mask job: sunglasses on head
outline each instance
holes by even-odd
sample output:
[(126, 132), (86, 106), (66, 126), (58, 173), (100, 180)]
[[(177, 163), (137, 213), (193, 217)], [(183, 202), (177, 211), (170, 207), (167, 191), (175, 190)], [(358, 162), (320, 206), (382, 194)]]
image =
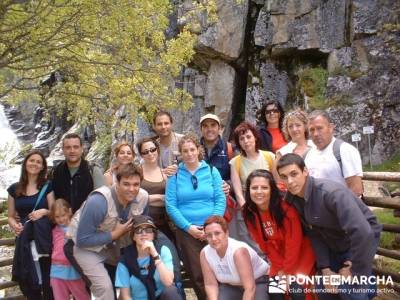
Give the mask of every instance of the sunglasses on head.
[(196, 176), (194, 175), (192, 175), (191, 178), (192, 185), (194, 190), (196, 190), (198, 187), (198, 180)]
[(151, 227), (141, 227), (134, 229), (134, 233), (137, 234), (143, 234), (154, 233), (154, 229)]
[(146, 155), (150, 153), (153, 153), (157, 151), (157, 148), (156, 147), (152, 147), (154, 148), (147, 149), (141, 152), (141, 155)]
[(277, 109), (269, 109), (271, 110), (266, 110), (265, 113), (267, 115), (277, 113), (279, 113), (279, 110)]

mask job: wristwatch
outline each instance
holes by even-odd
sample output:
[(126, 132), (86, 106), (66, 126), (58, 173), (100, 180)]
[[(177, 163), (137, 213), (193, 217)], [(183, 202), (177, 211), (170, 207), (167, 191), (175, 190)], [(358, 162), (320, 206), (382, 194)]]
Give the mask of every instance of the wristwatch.
[(154, 256), (152, 256), (152, 257), (154, 261), (159, 260), (160, 260), (160, 256), (158, 255)]

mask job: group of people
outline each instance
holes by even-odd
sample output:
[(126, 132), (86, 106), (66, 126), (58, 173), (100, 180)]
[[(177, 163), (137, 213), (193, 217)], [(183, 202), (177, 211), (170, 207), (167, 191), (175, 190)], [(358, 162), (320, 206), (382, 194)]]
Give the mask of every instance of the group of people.
[[(134, 146), (124, 141), (114, 148), (112, 164), (103, 175), (99, 167), (85, 160), (80, 135), (66, 134), (61, 142), (65, 160), (55, 166), (48, 177), (46, 159), (38, 150), (31, 151), (23, 161), (20, 180), (9, 187), (8, 208), (9, 225), (17, 235), (12, 275), (28, 299), (69, 299), (70, 295), (77, 299), (90, 299), (90, 293), (97, 299), (116, 300), (118, 288), (120, 299), (185, 299), (180, 275), (181, 261), (189, 277), (198, 299), (284, 299), (284, 294), (271, 294), (268, 288), (271, 278), (301, 275), (348, 276), (371, 275), (373, 258), (379, 242), (381, 226), (362, 200), (362, 168), (360, 155), (353, 146), (333, 136), (334, 125), (326, 111), (315, 111), (309, 114), (297, 109), (285, 114), (279, 101), (268, 101), (261, 107), (258, 126), (245, 121), (234, 128), (232, 144), (221, 137), (221, 121), (215, 114), (206, 114), (200, 118), (200, 138), (190, 133), (184, 135), (173, 132), (173, 119), (167, 111), (156, 112), (152, 123), (156, 136), (143, 138)], [(286, 294), (293, 299), (320, 298), (367, 299), (373, 295), (366, 292), (347, 293), (329, 284), (314, 293), (306, 293), (303, 285), (289, 281)]]

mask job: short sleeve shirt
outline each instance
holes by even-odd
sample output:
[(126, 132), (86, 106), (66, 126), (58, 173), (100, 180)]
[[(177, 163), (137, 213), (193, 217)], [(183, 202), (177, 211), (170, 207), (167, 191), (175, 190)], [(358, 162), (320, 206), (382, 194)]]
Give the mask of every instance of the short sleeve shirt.
[[(36, 203), (38, 197), (40, 193), (40, 188), (38, 192), (33, 195), (27, 196), (24, 195), (17, 197), (16, 194), (17, 183), (13, 183), (7, 190), (10, 196), (14, 198), (15, 209), (21, 219), (22, 223), (25, 223), (29, 215), (32, 211)], [(53, 189), (50, 181), (46, 189), (43, 197), (38, 205), (36, 209), (41, 209), (43, 208), (48, 209), (48, 205), (46, 197)]]
[[(139, 279), (134, 276), (130, 276), (129, 272), (127, 268), (123, 263), (119, 263), (117, 267), (115, 283), (115, 286), (121, 288), (130, 288), (130, 293), (133, 300), (148, 300), (147, 291), (144, 285)], [(160, 257), (163, 263), (164, 263), (168, 270), (173, 271), (172, 255), (168, 247), (162, 245), (160, 253)], [(160, 279), (160, 273), (156, 270), (154, 274), (154, 278), (156, 285), (156, 298), (160, 295), (165, 288)], [(143, 268), (142, 275), (146, 275), (148, 271), (144, 269), (149, 265), (150, 261), (150, 257), (149, 256), (142, 258), (138, 258), (138, 263), (140, 268)]]
[(357, 149), (350, 144), (345, 142), (340, 145), (340, 154), (342, 162), (343, 176), (339, 163), (335, 157), (333, 151), (333, 144), (336, 138), (333, 138), (330, 144), (324, 150), (319, 150), (316, 148), (312, 148), (308, 153), (305, 159), (305, 163), (310, 173), (310, 175), (316, 178), (323, 178), (332, 180), (346, 185), (345, 178), (356, 176), (362, 176), (363, 173), (362, 168), (362, 164), (360, 155)]

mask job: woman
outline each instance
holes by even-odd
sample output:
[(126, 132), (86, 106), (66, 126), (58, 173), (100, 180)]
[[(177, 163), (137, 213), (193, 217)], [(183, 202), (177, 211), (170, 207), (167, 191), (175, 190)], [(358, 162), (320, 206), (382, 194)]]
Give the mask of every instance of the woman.
[(284, 111), (279, 101), (269, 100), (261, 107), (258, 117), (260, 123), (263, 124), (265, 123), (265, 126), (260, 127), (261, 143), (260, 149), (270, 151), (274, 153), (279, 149), (284, 146), (287, 142), (284, 137), (282, 133), (282, 124), (284, 117)]
[(174, 284), (174, 275), (172, 257), (171, 253), (168, 247), (162, 246), (158, 253), (154, 243), (157, 238), (157, 229), (151, 218), (143, 215), (139, 215), (134, 218), (131, 232), (132, 244), (124, 249), (124, 253), (117, 267), (115, 286), (120, 288), (120, 299), (125, 300), (146, 300), (148, 299), (153, 300), (157, 299), (164, 300), (177, 300), (181, 299), (177, 289)]
[(208, 244), (201, 252), (200, 256), (201, 266), (205, 283), (206, 294), (209, 300), (258, 299), (256, 300), (268, 299), (267, 290), (267, 280), (266, 276), (268, 269), (268, 264), (250, 247), (245, 243), (229, 238), (229, 233), (227, 228), (227, 224), (224, 218), (219, 216), (212, 216), (205, 221), (204, 226), (205, 234)]
[(149, 216), (151, 216), (158, 229), (168, 236), (170, 240), (174, 241), (174, 236), (168, 224), (168, 217), (166, 213), (164, 197), (165, 195), (166, 177), (163, 173), (159, 165), (159, 156), (160, 150), (157, 142), (150, 138), (145, 138), (137, 143), (137, 147), (142, 159), (142, 163), (141, 165), (143, 173), (143, 179), (140, 186), (149, 193)]
[[(315, 259), (313, 251), (309, 239), (303, 236), (300, 219), (295, 208), (287, 204), (281, 197), (272, 175), (268, 170), (254, 170), (248, 177), (246, 184), (246, 203), (243, 210), (243, 214), (246, 225), (251, 236), (257, 243), (268, 258), (271, 264), (269, 276), (299, 275), (312, 275), (314, 271)], [(301, 292), (291, 295), (292, 299), (305, 299), (304, 293)], [(294, 290), (299, 290), (297, 286), (289, 286)], [(307, 294), (307, 299), (312, 299), (311, 295)]]
[(115, 178), (114, 172), (116, 168), (117, 168), (119, 164), (127, 164), (133, 162), (134, 162), (135, 154), (133, 149), (131, 145), (124, 141), (123, 141), (116, 146), (114, 150), (114, 161), (110, 169), (107, 170), (104, 174), (105, 181), (107, 186), (111, 186), (116, 181)]
[[(43, 217), (47, 216), (54, 201), (54, 195), (51, 185), (47, 180), (47, 164), (45, 158), (41, 152), (37, 150), (32, 150), (24, 159), (22, 166), (20, 178), (18, 182), (13, 184), (7, 189), (8, 193), (8, 222), (11, 228), (18, 237), (16, 241), (16, 250), (14, 255), (13, 270), (13, 280), (18, 281), (23, 293), (29, 299), (52, 299), (52, 294), (50, 286), (50, 259), (49, 255), (51, 247), (51, 230), (48, 219)], [(35, 241), (32, 247), (43, 246), (38, 250), (39, 254), (48, 254), (44, 257), (37, 258), (26, 260), (34, 255), (31, 253), (25, 253), (26, 245), (25, 243), (30, 241), (31, 237), (32, 225), (37, 222), (42, 224), (44, 229), (50, 230), (45, 232), (37, 231), (41, 236), (35, 234), (33, 237), (40, 240)], [(25, 276), (27, 271), (31, 274), (37, 274), (35, 282), (41, 277), (42, 283), (31, 285), (31, 278)], [(29, 270), (30, 266), (35, 268), (36, 272)]]
[(284, 155), (288, 153), (294, 153), (299, 155), (305, 158), (308, 152), (314, 145), (312, 141), (308, 139), (308, 118), (306, 113), (299, 109), (297, 109), (287, 113), (283, 121), (283, 132), (286, 139), (289, 143), (278, 150), (276, 153), (277, 160)]
[(168, 178), (166, 192), (166, 206), (167, 212), (171, 219), (177, 227), (176, 236), (177, 245), (181, 250), (182, 261), (194, 285), (194, 288), (198, 299), (205, 299), (205, 295), (204, 284), (201, 271), (199, 255), (202, 248), (206, 245), (205, 240), (203, 226), (206, 219), (212, 215), (224, 215), (226, 204), (226, 199), (222, 189), (222, 180), (217, 168), (210, 166), (201, 159), (201, 155), (200, 144), (196, 136), (192, 134), (187, 134), (181, 138), (178, 147), (183, 160), (178, 166), (178, 170), (176, 174)]

